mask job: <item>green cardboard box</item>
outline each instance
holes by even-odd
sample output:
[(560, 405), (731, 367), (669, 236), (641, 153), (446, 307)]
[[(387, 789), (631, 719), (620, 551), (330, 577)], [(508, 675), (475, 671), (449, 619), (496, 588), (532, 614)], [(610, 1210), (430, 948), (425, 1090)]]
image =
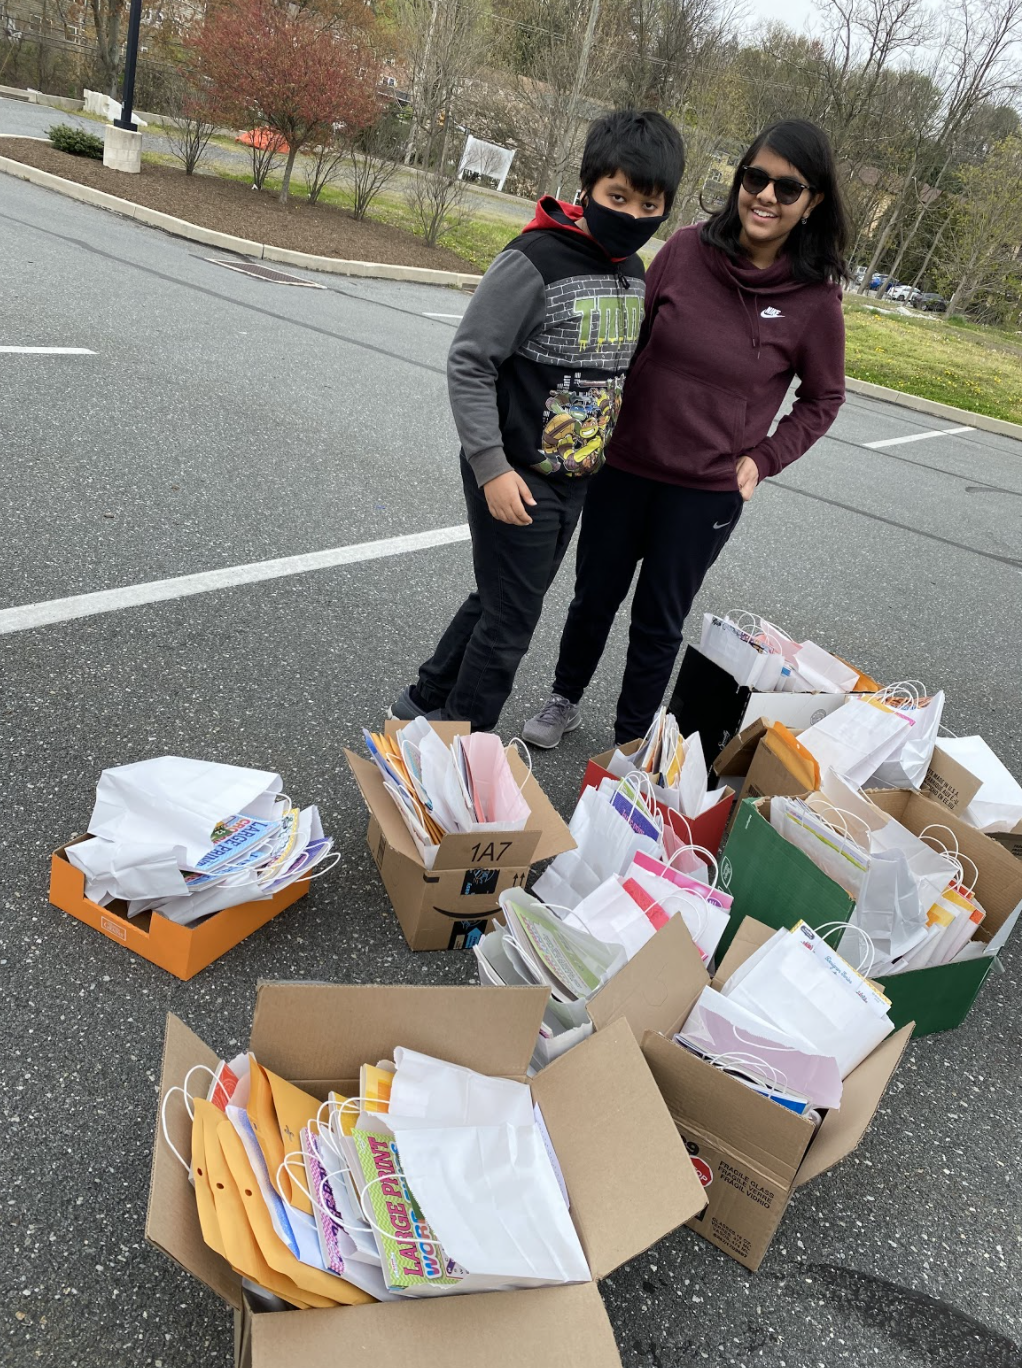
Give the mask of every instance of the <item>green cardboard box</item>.
[[(815, 928), (848, 920), (854, 905), (850, 895), (769, 825), (769, 799), (744, 801), (721, 857), (721, 883), (733, 897), (732, 917), (717, 952), (722, 957), (743, 918), (752, 917), (776, 929), (792, 926), (802, 918)], [(946, 808), (915, 792), (883, 789), (868, 794), (874, 803), (917, 835), (931, 824), (942, 824), (953, 830), (962, 852), (977, 865), (976, 894), (987, 915), (975, 939), (989, 941), (1022, 906), (1022, 865), (995, 841), (947, 812)], [(916, 1036), (954, 1028), (963, 1022), (989, 973), (1003, 971), (996, 954), (954, 964), (934, 966), (876, 979), (892, 1002), (891, 1015), (897, 1029), (914, 1019)]]

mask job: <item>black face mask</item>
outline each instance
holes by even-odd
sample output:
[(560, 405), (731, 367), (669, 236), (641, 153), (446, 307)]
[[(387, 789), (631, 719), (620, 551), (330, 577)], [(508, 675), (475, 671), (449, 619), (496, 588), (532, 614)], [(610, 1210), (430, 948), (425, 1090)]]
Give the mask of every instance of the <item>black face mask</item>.
[(594, 239), (612, 259), (624, 259), (638, 251), (665, 221), (667, 215), (636, 218), (626, 212), (611, 209), (597, 202), (590, 195), (584, 207), (584, 217), (587, 228)]

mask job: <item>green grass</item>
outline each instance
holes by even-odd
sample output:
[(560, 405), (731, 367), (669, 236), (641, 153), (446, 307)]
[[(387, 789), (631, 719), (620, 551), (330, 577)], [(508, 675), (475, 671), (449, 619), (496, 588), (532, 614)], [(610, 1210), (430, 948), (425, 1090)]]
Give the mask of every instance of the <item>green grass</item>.
[(974, 325), (964, 327), (931, 318), (917, 320), (898, 315), (873, 313), (853, 304), (846, 306), (847, 354), (846, 371), (852, 377), (992, 417), (1022, 424), (1022, 339), (1011, 340), (1011, 334)]

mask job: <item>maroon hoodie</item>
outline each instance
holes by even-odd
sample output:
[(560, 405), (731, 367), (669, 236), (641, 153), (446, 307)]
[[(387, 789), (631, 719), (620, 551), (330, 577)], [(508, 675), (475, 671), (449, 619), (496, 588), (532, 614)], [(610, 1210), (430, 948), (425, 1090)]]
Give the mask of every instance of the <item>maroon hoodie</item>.
[[(715, 491), (736, 489), (735, 460), (746, 454), (756, 462), (761, 478), (775, 475), (806, 452), (829, 429), (844, 399), (844, 332), (840, 289), (834, 284), (804, 284), (794, 279), (785, 255), (762, 271), (748, 262), (735, 263), (717, 249), (702, 242), (698, 225), (678, 230), (656, 256), (646, 275), (646, 312), (636, 354), (625, 385), (622, 410), (607, 452), (608, 465), (667, 483)], [(769, 437), (770, 427), (794, 377), (799, 379), (795, 405)]]

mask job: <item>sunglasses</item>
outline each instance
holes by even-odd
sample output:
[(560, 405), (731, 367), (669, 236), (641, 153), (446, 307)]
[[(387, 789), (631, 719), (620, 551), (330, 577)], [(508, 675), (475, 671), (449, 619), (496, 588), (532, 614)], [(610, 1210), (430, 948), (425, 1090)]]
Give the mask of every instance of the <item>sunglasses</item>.
[(752, 166), (743, 166), (741, 184), (747, 192), (754, 195), (760, 194), (768, 185), (773, 184), (776, 198), (779, 204), (787, 206), (796, 203), (804, 191), (812, 191), (812, 187), (807, 185), (792, 177), (772, 177), (760, 168)]

